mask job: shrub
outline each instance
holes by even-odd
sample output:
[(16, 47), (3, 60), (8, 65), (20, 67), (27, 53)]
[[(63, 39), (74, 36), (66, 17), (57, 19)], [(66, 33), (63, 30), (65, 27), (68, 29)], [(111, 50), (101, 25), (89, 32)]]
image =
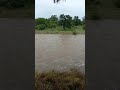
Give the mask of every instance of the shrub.
[(83, 27), (83, 30), (85, 30), (85, 24)]
[(39, 24), (41, 25), (37, 25), (35, 28), (39, 30), (43, 30), (47, 27), (46, 26), (45, 24)]
[(76, 31), (72, 31), (73, 35), (77, 35), (77, 32)]
[(56, 28), (57, 25), (53, 23), (49, 23), (48, 28)]
[(68, 71), (64, 72), (60, 72), (54, 71), (43, 73), (36, 73), (35, 76), (35, 90), (84, 90), (85, 88), (85, 78), (83, 74), (77, 70), (71, 70), (70, 72)]

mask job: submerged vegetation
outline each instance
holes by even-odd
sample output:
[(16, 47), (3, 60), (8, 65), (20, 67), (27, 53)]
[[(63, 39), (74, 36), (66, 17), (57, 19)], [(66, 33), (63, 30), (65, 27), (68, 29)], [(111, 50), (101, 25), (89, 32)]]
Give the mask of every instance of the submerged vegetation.
[(52, 71), (48, 72), (36, 73), (35, 76), (35, 90), (85, 90), (85, 78), (84, 73), (83, 75), (80, 71), (76, 70), (72, 70), (67, 72), (62, 72)]
[(84, 27), (85, 25), (85, 18), (83, 17), (82, 21), (81, 18), (80, 20), (78, 16), (74, 16), (74, 18), (73, 18), (69, 15), (67, 15), (61, 14), (58, 18), (57, 15), (53, 15), (49, 18), (39, 18), (35, 19), (35, 27), (36, 33), (53, 34), (63, 33), (64, 34), (76, 34), (85, 33)]

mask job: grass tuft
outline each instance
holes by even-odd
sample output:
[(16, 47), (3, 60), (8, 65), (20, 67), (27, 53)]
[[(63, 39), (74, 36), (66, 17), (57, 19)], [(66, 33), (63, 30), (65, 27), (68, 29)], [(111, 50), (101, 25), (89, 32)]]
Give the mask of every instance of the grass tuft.
[(84, 76), (80, 71), (76, 70), (72, 70), (70, 71), (62, 72), (52, 71), (48, 72), (36, 73), (35, 76), (35, 90), (85, 90), (85, 78)]

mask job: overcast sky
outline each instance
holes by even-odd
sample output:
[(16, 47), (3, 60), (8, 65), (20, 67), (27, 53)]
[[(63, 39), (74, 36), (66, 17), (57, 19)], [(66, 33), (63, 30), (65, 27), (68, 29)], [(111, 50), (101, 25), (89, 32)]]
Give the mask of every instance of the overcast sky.
[(35, 0), (35, 18), (41, 17), (48, 18), (52, 15), (56, 15), (59, 16), (61, 14), (65, 14), (69, 15), (73, 17), (74, 16), (79, 16), (79, 18), (83, 18), (81, 17), (85, 16), (85, 0), (63, 0), (63, 1), (61, 0), (61, 2), (57, 4), (58, 3), (53, 3), (53, 0)]

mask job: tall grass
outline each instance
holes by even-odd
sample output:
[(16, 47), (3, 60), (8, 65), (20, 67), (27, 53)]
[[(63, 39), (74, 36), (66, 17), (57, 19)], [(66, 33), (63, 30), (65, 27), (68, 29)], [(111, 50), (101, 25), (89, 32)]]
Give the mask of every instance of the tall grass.
[(69, 71), (63, 72), (52, 71), (48, 72), (36, 73), (35, 76), (35, 90), (85, 90), (85, 79), (84, 75), (79, 71), (77, 70), (73, 70)]
[(65, 30), (60, 27), (52, 28), (48, 28), (44, 30), (36, 30), (34, 31), (38, 34), (71, 34), (75, 35), (80, 34), (84, 34), (85, 33), (85, 29), (84, 31), (83, 26), (79, 26), (79, 27), (68, 29), (70, 28), (66, 28), (66, 30)]

